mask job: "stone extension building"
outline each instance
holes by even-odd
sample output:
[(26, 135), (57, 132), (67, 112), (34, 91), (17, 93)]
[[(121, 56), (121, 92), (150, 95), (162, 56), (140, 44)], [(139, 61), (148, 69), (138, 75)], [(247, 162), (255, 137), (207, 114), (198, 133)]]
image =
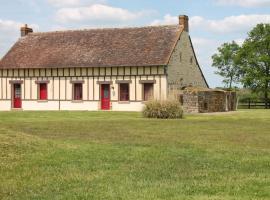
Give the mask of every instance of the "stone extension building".
[(231, 91), (227, 91), (216, 89), (187, 87), (183, 90), (181, 95), (180, 96), (180, 102), (182, 103), (183, 109), (186, 113), (204, 113), (221, 112), (236, 111), (237, 107), (237, 97), (236, 92)]
[(188, 16), (179, 16), (179, 25), (133, 28), (97, 29), (35, 33), (27, 26), (21, 28), (21, 37), (0, 61), (0, 110), (76, 110), (103, 110), (126, 111), (140, 111), (147, 100), (151, 99), (166, 100), (172, 90), (178, 90), (188, 86), (208, 87), (195, 55), (189, 34)]

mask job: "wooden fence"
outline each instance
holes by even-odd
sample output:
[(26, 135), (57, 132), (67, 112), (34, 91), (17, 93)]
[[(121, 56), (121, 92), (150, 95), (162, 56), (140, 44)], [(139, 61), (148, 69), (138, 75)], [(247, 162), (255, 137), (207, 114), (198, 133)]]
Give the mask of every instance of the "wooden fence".
[[(257, 100), (247, 99), (246, 101), (242, 101), (238, 103), (238, 108), (247, 109), (270, 109), (270, 100), (260, 99), (262, 100)], [(267, 101), (267, 106), (266, 104)]]

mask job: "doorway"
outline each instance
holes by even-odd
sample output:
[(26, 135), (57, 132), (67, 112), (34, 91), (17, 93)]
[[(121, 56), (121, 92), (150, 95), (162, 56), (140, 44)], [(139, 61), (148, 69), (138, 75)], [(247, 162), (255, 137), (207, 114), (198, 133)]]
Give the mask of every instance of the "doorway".
[(14, 84), (13, 85), (13, 108), (18, 109), (22, 108), (21, 92), (21, 84), (16, 84), (18, 83)]
[(101, 110), (110, 110), (110, 85), (108, 84), (102, 84), (101, 87)]

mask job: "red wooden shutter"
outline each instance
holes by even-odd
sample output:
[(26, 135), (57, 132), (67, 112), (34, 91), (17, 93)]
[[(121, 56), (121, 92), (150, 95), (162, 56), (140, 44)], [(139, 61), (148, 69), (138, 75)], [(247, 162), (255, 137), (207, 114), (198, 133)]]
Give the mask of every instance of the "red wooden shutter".
[(39, 86), (40, 91), (39, 92), (40, 100), (47, 100), (47, 84), (45, 83), (41, 83)]

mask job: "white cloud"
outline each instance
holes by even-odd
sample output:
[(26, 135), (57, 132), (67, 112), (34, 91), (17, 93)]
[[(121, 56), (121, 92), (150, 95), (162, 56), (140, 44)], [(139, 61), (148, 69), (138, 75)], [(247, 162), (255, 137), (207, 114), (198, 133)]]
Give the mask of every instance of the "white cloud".
[[(22, 23), (10, 20), (1, 20), (0, 18), (0, 33), (1, 31), (0, 38), (0, 58), (3, 56), (10, 47), (10, 46), (16, 42), (16, 41), (20, 36), (20, 28), (23, 24)], [(34, 24), (29, 26), (35, 30), (33, 31), (38, 30), (38, 26)]]
[(59, 7), (57, 6), (72, 6), (79, 5), (81, 1), (79, 0), (48, 0), (48, 1), (51, 5)]
[(211, 88), (212, 87), (221, 86), (222, 78), (214, 73), (215, 69), (212, 67), (212, 62), (211, 58), (214, 53), (215, 53), (217, 49), (222, 43), (222, 42), (218, 40), (205, 37), (193, 37), (192, 40), (194, 48), (199, 64), (203, 71), (207, 81)]
[(62, 8), (57, 11), (56, 15), (56, 19), (58, 22), (65, 23), (79, 22), (88, 21), (97, 21), (122, 22), (133, 20), (140, 18), (151, 13), (153, 11), (148, 11), (132, 12), (128, 10), (116, 7), (112, 7), (107, 5), (98, 4), (94, 4), (94, 5), (82, 7), (74, 8)]
[(155, 20), (150, 24), (154, 26), (157, 25), (162, 25), (173, 24), (177, 24), (178, 22), (178, 17), (172, 16), (169, 14), (167, 14), (167, 16), (166, 14), (162, 20)]
[(215, 33), (223, 33), (242, 32), (246, 32), (248, 31), (259, 23), (270, 23), (270, 15), (241, 15), (237, 16), (232, 16), (219, 20), (209, 20), (202, 18), (200, 19), (201, 23), (194, 23), (193, 25), (191, 20), (191, 26), (194, 26), (194, 28), (198, 28), (203, 29), (207, 31), (208, 30)]
[[(218, 20), (206, 19), (200, 16), (195, 16), (190, 18), (190, 22), (191, 30), (203, 30), (207, 32), (218, 33), (223, 33), (244, 32), (248, 32), (251, 28), (255, 26), (259, 23), (270, 23), (270, 15), (240, 15), (236, 16), (231, 16)], [(161, 20), (156, 20), (151, 23), (152, 25), (169, 24), (177, 24), (178, 22), (178, 17), (169, 15), (165, 15), (163, 19)]]
[(68, 7), (77, 6), (86, 5), (90, 5), (98, 3), (104, 3), (107, 1), (105, 0), (47, 0), (49, 4), (53, 5), (51, 6), (60, 7)]
[(19, 28), (21, 24), (18, 23), (14, 21), (8, 20), (1, 20), (0, 18), (0, 33), (1, 31), (0, 38), (0, 60), (2, 56), (4, 56), (5, 53), (12, 43), (14, 43), (19, 36)]
[(220, 5), (226, 5), (224, 6), (230, 5), (228, 6), (233, 6), (237, 5), (235, 6), (248, 7), (261, 7), (270, 6), (270, 0), (215, 0), (216, 3)]

